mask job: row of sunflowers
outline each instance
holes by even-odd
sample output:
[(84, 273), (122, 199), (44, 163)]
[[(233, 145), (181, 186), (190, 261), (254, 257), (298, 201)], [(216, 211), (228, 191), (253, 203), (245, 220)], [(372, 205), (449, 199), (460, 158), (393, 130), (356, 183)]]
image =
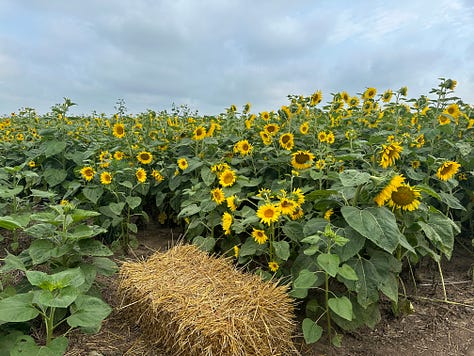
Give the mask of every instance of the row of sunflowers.
[(268, 279), (277, 277), (289, 285), (291, 296), (305, 301), (308, 318), (303, 331), (308, 342), (315, 342), (321, 334), (320, 319), (334, 320), (341, 328), (349, 329), (363, 325), (373, 326), (379, 320), (378, 305), (381, 293), (399, 308), (399, 276), (403, 263), (415, 264), (426, 255), (441, 266), (442, 258), (451, 258), (456, 234), (472, 234), (474, 159), (472, 152), (474, 125), (474, 108), (454, 95), (456, 80), (441, 79), (441, 83), (426, 96), (408, 99), (406, 87), (379, 93), (374, 87), (353, 95), (344, 91), (330, 95), (325, 104), (320, 90), (309, 96), (290, 95), (288, 104), (275, 111), (252, 113), (250, 103), (239, 110), (233, 105), (216, 116), (201, 116), (184, 107), (162, 112), (149, 111), (135, 115), (128, 114), (124, 105), (119, 106), (115, 115), (68, 116), (68, 109), (74, 104), (68, 99), (52, 108), (50, 113), (40, 116), (28, 108), (0, 119), (1, 167), (21, 167), (2, 171), (0, 178), (7, 187), (0, 194), (2, 209), (12, 216), (34, 203), (70, 204), (99, 212), (95, 222), (108, 232), (102, 236), (106, 242), (125, 247), (134, 245), (139, 221), (153, 219), (166, 226), (181, 225), (185, 238), (204, 249), (232, 256), (235, 261)]

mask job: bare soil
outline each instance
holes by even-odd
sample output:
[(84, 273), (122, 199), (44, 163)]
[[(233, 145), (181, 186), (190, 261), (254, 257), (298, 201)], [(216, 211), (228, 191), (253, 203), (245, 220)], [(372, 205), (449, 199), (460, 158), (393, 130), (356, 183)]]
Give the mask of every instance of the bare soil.
[[(301, 338), (297, 342), (303, 356), (356, 355), (431, 355), (459, 355), (474, 356), (474, 278), (473, 274), (474, 250), (465, 243), (456, 245), (453, 258), (449, 261), (443, 260), (442, 266), (448, 302), (444, 301), (437, 265), (426, 263), (417, 269), (417, 288), (407, 282), (407, 293), (414, 308), (413, 314), (394, 317), (391, 311), (389, 303), (383, 304), (382, 321), (373, 329), (363, 328), (351, 333), (344, 333), (341, 347), (337, 348), (328, 345), (327, 341), (323, 340), (313, 345), (305, 345)], [(85, 335), (77, 331), (70, 335), (70, 346), (67, 356), (157, 355), (170, 356), (158, 349), (151, 349), (143, 339), (138, 325), (133, 325), (125, 321), (117, 308), (120, 302), (117, 298), (115, 277), (100, 279), (105, 299), (114, 307), (114, 311), (104, 323), (100, 332), (95, 335)], [(180, 236), (179, 232), (150, 223), (145, 230), (139, 232), (139, 246), (129, 258), (145, 258), (157, 250), (165, 250), (178, 241)], [(124, 257), (118, 257), (119, 261), (123, 261)]]

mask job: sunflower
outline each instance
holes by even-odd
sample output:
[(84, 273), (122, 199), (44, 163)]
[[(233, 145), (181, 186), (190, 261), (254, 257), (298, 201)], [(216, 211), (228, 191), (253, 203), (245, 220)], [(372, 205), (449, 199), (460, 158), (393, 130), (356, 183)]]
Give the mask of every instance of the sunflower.
[(412, 187), (408, 184), (401, 184), (396, 190), (392, 191), (390, 198), (388, 202), (389, 206), (394, 208), (403, 210), (412, 211), (418, 209), (420, 202), (418, 199), (421, 195), (419, 189)]
[(458, 171), (461, 166), (459, 163), (452, 161), (445, 161), (438, 169), (436, 175), (440, 180), (446, 181), (453, 177)]
[(36, 165), (35, 161), (32, 160), (28, 162), (28, 166), (31, 168), (34, 168)]
[(335, 137), (332, 131), (329, 131), (327, 134), (326, 138), (326, 142), (330, 144), (333, 144), (335, 141)]
[(253, 228), (252, 235), (253, 238), (257, 243), (261, 245), (263, 244), (268, 240), (268, 236), (266, 235), (264, 230), (257, 229)]
[(315, 166), (316, 169), (321, 170), (325, 167), (326, 163), (324, 159), (320, 159), (316, 161)]
[(421, 163), (419, 160), (414, 160), (410, 162), (411, 167), (414, 169), (416, 169), (420, 167)]
[(455, 119), (459, 117), (461, 113), (459, 106), (457, 104), (453, 103), (454, 104), (451, 104), (442, 112), (449, 115), (455, 118)]
[(138, 168), (135, 173), (135, 175), (137, 179), (140, 183), (142, 183), (146, 182), (147, 178), (147, 174), (145, 170), (142, 168)]
[(185, 171), (184, 170), (188, 168), (188, 163), (186, 159), (187, 158), (179, 158), (177, 161), (178, 166), (181, 170)]
[(164, 179), (164, 178), (160, 172), (154, 169), (153, 168), (151, 175), (155, 180), (155, 181), (159, 183), (163, 181)]
[(125, 130), (124, 125), (120, 123), (115, 123), (113, 127), (113, 135), (116, 137), (121, 139), (122, 138), (125, 136)]
[(294, 200), (284, 197), (282, 198), (281, 198), (279, 203), (278, 204), (281, 214), (285, 215), (289, 215), (293, 214), (296, 209), (298, 205)]
[(272, 272), (274, 272), (278, 271), (279, 267), (279, 264), (278, 263), (274, 261), (270, 261), (268, 264), (269, 268)]
[(390, 181), (377, 195), (374, 199), (374, 201), (379, 207), (384, 205), (386, 201), (390, 199), (391, 197), (392, 192), (396, 190), (404, 183), (405, 179), (402, 175), (398, 175), (398, 174), (393, 177), (392, 177)]
[(300, 188), (296, 188), (294, 189), (293, 189), (292, 193), (291, 193), (293, 197), (296, 201), (298, 205), (304, 204), (305, 198), (304, 194)]
[(224, 193), (221, 188), (216, 188), (212, 190), (211, 191), (211, 196), (213, 201), (214, 201), (219, 205), (225, 201), (225, 197)]
[(232, 226), (233, 219), (231, 214), (225, 211), (222, 217), (222, 225), (224, 232), (225, 235), (230, 235), (231, 231), (230, 230), (231, 224)]
[(259, 133), (262, 140), (263, 144), (268, 146), (269, 145), (273, 142), (272, 141), (271, 135), (264, 131), (260, 131), (260, 133)]
[(80, 170), (80, 173), (85, 180), (87, 181), (91, 181), (93, 178), (96, 172), (95, 171), (92, 167), (88, 166), (84, 167)]
[(349, 94), (345, 91), (344, 91), (340, 93), (340, 96), (343, 101), (348, 104), (349, 104), (350, 98), (351, 98)]
[(265, 132), (271, 136), (274, 136), (280, 129), (279, 125), (274, 123), (270, 123), (270, 124), (265, 125), (263, 129)]
[(311, 96), (310, 101), (310, 106), (314, 106), (318, 104), (322, 101), (322, 92), (319, 90), (318, 90)]
[(115, 160), (118, 160), (119, 161), (123, 159), (125, 155), (124, 154), (124, 153), (120, 151), (116, 151), (113, 156)]
[(293, 148), (294, 144), (294, 138), (293, 134), (289, 133), (285, 133), (280, 136), (279, 141), (281, 147), (287, 150), (291, 150)]
[(265, 111), (260, 113), (260, 117), (265, 121), (268, 121), (270, 118), (270, 114), (267, 112)]
[(415, 147), (420, 148), (424, 146), (425, 142), (424, 134), (420, 134), (411, 145), (411, 147), (417, 146)]
[(199, 126), (194, 130), (193, 135), (193, 140), (203, 140), (206, 136), (206, 128), (202, 126)]
[(376, 88), (370, 87), (366, 89), (366, 90), (363, 94), (362, 98), (366, 100), (369, 99), (373, 99), (375, 96), (377, 92)]
[(273, 197), (272, 192), (270, 189), (261, 187), (263, 188), (260, 188), (256, 196), (260, 198), (267, 199), (271, 199)]
[(326, 132), (322, 131), (320, 131), (317, 136), (319, 141), (322, 142), (326, 142), (327, 138), (327, 136)]
[(100, 174), (100, 182), (104, 185), (106, 185), (111, 184), (112, 180), (112, 175), (108, 172), (105, 171)]
[(386, 103), (390, 102), (390, 101), (392, 97), (393, 93), (391, 89), (389, 89), (385, 91), (382, 96), (382, 101)]
[(242, 157), (251, 153), (253, 149), (253, 146), (247, 141), (249, 140), (241, 140), (236, 143), (234, 147), (234, 152), (236, 153), (240, 153)]
[(236, 258), (238, 258), (239, 254), (239, 250), (240, 250), (239, 246), (235, 245), (233, 246), (234, 256)]
[(303, 170), (301, 169), (306, 169), (311, 167), (314, 159), (316, 157), (309, 151), (301, 151), (301, 150), (292, 154), (291, 165), (296, 169)]
[(303, 210), (299, 205), (292, 214), (291, 213), (290, 218), (293, 220), (297, 220), (303, 217), (304, 216), (304, 212)]
[(304, 135), (308, 134), (309, 130), (309, 123), (306, 121), (304, 122), (300, 125), (299, 130), (302, 135)]
[(225, 169), (219, 176), (219, 183), (220, 183), (222, 187), (228, 187), (232, 186), (235, 182), (236, 180), (236, 176), (234, 171), (230, 169)]
[(449, 116), (442, 114), (438, 116), (438, 119), (439, 125), (443, 126), (444, 125), (450, 124), (451, 121)]
[(403, 148), (404, 147), (401, 147), (399, 142), (393, 142), (388, 145), (382, 145), (382, 150), (381, 159), (379, 163), (379, 165), (383, 167), (384, 169), (395, 164), (395, 160), (400, 158), (400, 153), (402, 152)]
[(152, 154), (150, 152), (144, 151), (140, 151), (136, 157), (139, 162), (143, 164), (149, 164), (152, 162), (153, 158)]
[(334, 210), (331, 208), (332, 209), (328, 209), (324, 214), (324, 219), (328, 221), (330, 221), (331, 216), (334, 214)]
[(228, 207), (231, 211), (235, 211), (237, 209), (236, 200), (237, 197), (234, 195), (231, 196), (226, 198), (226, 202)]
[(260, 219), (261, 222), (266, 224), (269, 225), (274, 222), (278, 221), (281, 212), (279, 207), (273, 204), (269, 203), (266, 204), (259, 207), (256, 214)]
[(355, 97), (351, 97), (348, 104), (349, 104), (350, 107), (357, 107), (359, 105), (360, 101), (358, 97), (354, 96)]

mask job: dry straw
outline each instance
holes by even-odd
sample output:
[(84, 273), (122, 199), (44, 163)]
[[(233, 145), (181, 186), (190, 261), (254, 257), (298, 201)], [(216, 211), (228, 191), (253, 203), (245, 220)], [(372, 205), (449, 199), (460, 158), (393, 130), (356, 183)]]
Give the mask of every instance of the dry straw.
[(163, 253), (157, 252), (145, 261), (124, 263), (121, 268), (119, 290), (125, 315), (140, 326), (150, 343), (165, 348), (173, 355), (191, 356), (262, 355), (298, 355), (292, 340), (295, 329), (293, 300), (286, 294), (287, 288), (271, 282), (264, 282), (257, 276), (236, 270), (228, 259), (211, 257), (192, 245), (178, 245)]

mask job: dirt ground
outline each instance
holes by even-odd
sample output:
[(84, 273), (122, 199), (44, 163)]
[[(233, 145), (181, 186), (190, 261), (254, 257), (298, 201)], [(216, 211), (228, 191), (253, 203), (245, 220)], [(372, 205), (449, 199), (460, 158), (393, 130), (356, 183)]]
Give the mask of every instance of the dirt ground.
[[(391, 312), (389, 304), (385, 305), (382, 311), (382, 320), (374, 329), (364, 328), (351, 333), (344, 333), (342, 348), (331, 347), (323, 340), (314, 345), (305, 345), (299, 339), (298, 346), (303, 356), (356, 355), (395, 355), (399, 356), (410, 355), (459, 355), (474, 356), (474, 280), (473, 276), (474, 250), (469, 247), (457, 245), (455, 249), (455, 255), (451, 262), (443, 261), (443, 270), (449, 303), (442, 302), (443, 294), (436, 266), (425, 265), (417, 271), (418, 282), (416, 296), (412, 287), (408, 289), (409, 298), (414, 308), (414, 313), (395, 318)], [(104, 323), (100, 332), (95, 335), (86, 335), (76, 332), (70, 335), (70, 346), (67, 356), (111, 356), (122, 355), (171, 356), (158, 349), (151, 349), (142, 338), (139, 327), (126, 322), (118, 311), (114, 307), (114, 311)], [(179, 240), (179, 233), (170, 229), (165, 229), (151, 224), (144, 230), (139, 232), (140, 247), (134, 251), (137, 258), (147, 256), (157, 250), (164, 250)], [(101, 280), (105, 298), (112, 306), (117, 307), (120, 303), (116, 295), (116, 286), (114, 277)]]

